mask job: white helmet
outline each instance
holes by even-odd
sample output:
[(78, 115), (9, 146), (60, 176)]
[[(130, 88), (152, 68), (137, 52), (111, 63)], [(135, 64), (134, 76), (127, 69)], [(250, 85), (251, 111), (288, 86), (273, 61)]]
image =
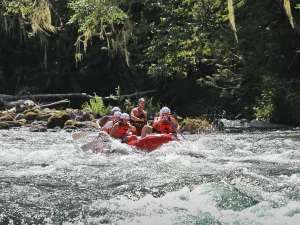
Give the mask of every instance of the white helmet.
[(126, 113), (122, 113), (120, 118), (125, 120), (129, 120), (130, 118), (130, 116)]
[(115, 117), (120, 118), (122, 114), (120, 111), (115, 111), (113, 115)]
[(165, 114), (170, 114), (171, 112), (171, 110), (167, 107), (162, 107), (160, 111), (160, 115)]
[(121, 112), (121, 109), (118, 107), (113, 107), (111, 110), (112, 114), (113, 113), (117, 111)]

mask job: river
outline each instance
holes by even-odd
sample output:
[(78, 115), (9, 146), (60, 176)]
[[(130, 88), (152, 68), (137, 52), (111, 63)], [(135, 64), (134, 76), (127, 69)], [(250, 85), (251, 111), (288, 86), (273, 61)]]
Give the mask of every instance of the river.
[(83, 152), (80, 147), (86, 140), (73, 141), (70, 134), (64, 131), (40, 133), (32, 133), (25, 129), (0, 131), (0, 224), (61, 224), (65, 225), (76, 224), (80, 225), (113, 224), (155, 225), (212, 224), (257, 225), (255, 224), (288, 225), (300, 224), (300, 130), (257, 132), (249, 132), (237, 134), (219, 133), (187, 136), (181, 143), (170, 143), (151, 153), (142, 152), (116, 142), (101, 153)]

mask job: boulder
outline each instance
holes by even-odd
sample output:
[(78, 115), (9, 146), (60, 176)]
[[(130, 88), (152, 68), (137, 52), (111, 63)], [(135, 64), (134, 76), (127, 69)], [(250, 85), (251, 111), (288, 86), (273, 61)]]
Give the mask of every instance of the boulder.
[(30, 126), (30, 131), (33, 132), (46, 132), (47, 130), (47, 123), (44, 121), (35, 121), (31, 123)]
[(70, 119), (70, 117), (67, 113), (63, 112), (58, 112), (60, 113), (56, 113), (49, 118), (47, 124), (47, 128), (50, 129), (57, 127), (63, 128), (64, 125), (66, 121)]
[(95, 119), (95, 118), (92, 113), (83, 111), (82, 113), (82, 117), (80, 121), (91, 121)]
[(76, 126), (74, 125), (78, 122), (77, 121), (71, 119), (67, 120), (64, 124), (64, 128), (66, 126)]
[(27, 120), (25, 119), (20, 119), (16, 121), (18, 122), (23, 126), (25, 126), (27, 124)]
[(9, 124), (8, 124), (5, 122), (0, 122), (0, 129), (9, 129)]
[(96, 123), (91, 121), (87, 121), (81, 122), (73, 120), (69, 120), (65, 122), (64, 127), (65, 129), (69, 129), (86, 128), (97, 128), (97, 127)]
[(48, 120), (51, 116), (51, 114), (49, 113), (41, 113), (41, 115), (40, 113), (37, 119), (37, 120), (44, 121), (48, 121)]
[(19, 122), (14, 120), (15, 121), (5, 121), (7, 122), (4, 122), (8, 124), (10, 128), (14, 127), (18, 127), (22, 126), (22, 123)]
[(78, 110), (71, 110), (73, 111), (68, 110), (68, 113), (73, 120), (80, 121), (90, 121), (94, 120), (94, 115), (93, 117), (92, 113), (84, 111)]
[(33, 125), (35, 126), (31, 126), (29, 130), (32, 132), (46, 132), (47, 130), (48, 129), (44, 126), (37, 126)]
[(211, 129), (211, 124), (208, 120), (200, 118), (185, 118), (180, 124), (181, 129), (179, 129), (183, 132), (188, 132), (192, 134), (205, 131), (210, 131)]
[(39, 117), (39, 113), (35, 111), (29, 111), (25, 113), (24, 118), (29, 121), (31, 121), (35, 120)]
[(37, 105), (31, 100), (25, 100), (23, 103), (27, 109), (31, 109), (35, 107)]
[(26, 104), (16, 104), (15, 109), (16, 113), (20, 113), (23, 112), (27, 109), (25, 105)]
[(50, 113), (35, 109), (35, 110), (30, 111), (26, 111), (24, 117), (27, 120), (31, 121), (35, 120), (42, 121), (47, 121), (51, 116), (51, 114)]
[(4, 115), (0, 117), (0, 121), (14, 121), (13, 115), (12, 117), (11, 115), (7, 113), (7, 114)]
[(98, 127), (96, 123), (97, 122), (91, 121), (83, 121), (85, 122), (81, 122), (82, 126), (86, 127), (84, 128), (98, 129)]

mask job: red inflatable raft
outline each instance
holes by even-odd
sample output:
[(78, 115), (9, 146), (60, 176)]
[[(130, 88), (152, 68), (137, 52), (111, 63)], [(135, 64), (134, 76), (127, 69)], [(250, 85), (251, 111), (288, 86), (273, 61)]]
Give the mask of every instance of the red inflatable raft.
[(171, 141), (176, 140), (175, 136), (171, 134), (150, 134), (145, 137), (132, 140), (127, 143), (129, 145), (134, 146), (139, 149), (148, 151), (152, 151), (156, 149), (162, 145)]

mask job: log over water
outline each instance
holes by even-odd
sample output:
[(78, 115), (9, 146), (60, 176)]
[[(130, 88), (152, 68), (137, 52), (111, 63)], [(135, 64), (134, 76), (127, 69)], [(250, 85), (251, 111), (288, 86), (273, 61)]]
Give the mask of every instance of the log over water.
[[(17, 104), (19, 104), (19, 102), (17, 101), (23, 100), (27, 100), (29, 99), (34, 101), (35, 102), (49, 103), (53, 103), (57, 101), (68, 100), (70, 101), (70, 107), (75, 108), (80, 108), (84, 102), (88, 101), (94, 97), (94, 96), (84, 93), (70, 93), (66, 94), (43, 94), (21, 95), (12, 95), (0, 94), (0, 108), (8, 108), (13, 107)], [(113, 95), (102, 98), (106, 101), (114, 101), (121, 98), (129, 98), (140, 97), (157, 92), (157, 90), (145, 90), (147, 91), (135, 92), (130, 94), (117, 96)], [(60, 103), (63, 104), (63, 102)]]

